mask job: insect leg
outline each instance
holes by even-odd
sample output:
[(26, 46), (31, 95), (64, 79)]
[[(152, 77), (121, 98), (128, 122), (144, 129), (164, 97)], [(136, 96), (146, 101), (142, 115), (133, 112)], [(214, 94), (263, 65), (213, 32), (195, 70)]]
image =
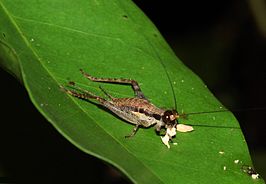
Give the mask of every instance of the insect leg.
[(112, 100), (115, 98), (113, 97), (109, 94), (100, 86), (99, 87), (105, 95), (111, 99)]
[[(93, 99), (97, 100), (98, 101), (102, 104), (107, 101), (104, 98), (97, 96), (86, 90), (76, 86), (74, 87), (76, 88), (80, 91), (83, 93), (80, 93), (76, 91), (67, 89), (65, 87), (61, 86), (59, 87), (65, 92), (71, 95), (72, 96), (82, 99), (86, 100)], [(69, 86), (70, 85), (74, 86), (76, 84), (73, 82), (69, 82)]]
[(92, 81), (97, 82), (103, 82), (112, 83), (127, 84), (131, 84), (132, 87), (134, 91), (136, 96), (139, 98), (145, 99), (147, 100), (141, 90), (139, 85), (137, 81), (129, 79), (119, 78), (97, 78), (92, 76), (87, 73), (85, 73), (81, 68), (80, 70), (84, 77), (85, 77)]
[(138, 124), (136, 124), (131, 133), (131, 134), (125, 136), (125, 138), (129, 138), (133, 137), (136, 133), (140, 125)]
[(157, 124), (153, 127), (155, 127), (155, 130), (157, 135), (161, 135), (162, 126)]

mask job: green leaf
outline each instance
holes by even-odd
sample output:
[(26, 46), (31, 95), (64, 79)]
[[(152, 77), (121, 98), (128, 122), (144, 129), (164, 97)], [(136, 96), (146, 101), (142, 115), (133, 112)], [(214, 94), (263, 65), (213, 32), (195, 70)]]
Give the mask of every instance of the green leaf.
[[(134, 138), (125, 140), (124, 136), (130, 133), (134, 127), (92, 103), (83, 101), (69, 96), (61, 91), (59, 86), (66, 84), (68, 80), (75, 81), (79, 86), (87, 89), (98, 95), (103, 95), (98, 88), (99, 83), (93, 83), (84, 78), (79, 71), (80, 67), (95, 77), (111, 77), (132, 78), (139, 82), (144, 93), (155, 105), (168, 108), (174, 108), (176, 103), (179, 112), (197, 112), (219, 110), (222, 106), (209, 91), (200, 79), (181, 63), (169, 47), (155, 27), (139, 9), (130, 0), (83, 0), (71, 1), (47, 0), (43, 1), (31, 0), (26, 1), (14, 0), (0, 0), (0, 49), (1, 65), (23, 82), (34, 105), (61, 134), (78, 148), (115, 166), (136, 183), (250, 183), (254, 181), (250, 176), (242, 171), (241, 165), (252, 165), (247, 146), (238, 123), (232, 114), (228, 112), (213, 114), (205, 114), (190, 116), (190, 120), (183, 120), (182, 123), (194, 125), (195, 132), (189, 133), (178, 133), (174, 140), (179, 145), (171, 145), (171, 149), (167, 149), (162, 143), (160, 137), (156, 135), (153, 128), (139, 130)], [(129, 97), (134, 95), (130, 86), (108, 84), (101, 84), (108, 92), (117, 97)], [(264, 183), (260, 178), (257, 183)], [(238, 164), (233, 162), (239, 160)]]

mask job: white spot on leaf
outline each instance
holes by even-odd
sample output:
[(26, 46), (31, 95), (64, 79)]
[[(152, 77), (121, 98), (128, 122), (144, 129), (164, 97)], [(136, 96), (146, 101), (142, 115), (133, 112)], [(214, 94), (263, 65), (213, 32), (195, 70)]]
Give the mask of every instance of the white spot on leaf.
[(191, 126), (186, 125), (182, 124), (178, 124), (177, 126), (176, 124), (176, 130), (180, 132), (189, 132), (194, 130), (195, 129)]
[(253, 174), (251, 175), (252, 179), (258, 179), (259, 178), (259, 174)]

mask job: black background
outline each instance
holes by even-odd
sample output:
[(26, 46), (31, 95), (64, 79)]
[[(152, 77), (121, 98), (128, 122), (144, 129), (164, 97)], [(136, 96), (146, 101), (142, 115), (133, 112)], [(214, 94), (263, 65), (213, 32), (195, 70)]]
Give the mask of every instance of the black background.
[[(265, 63), (266, 57), (266, 34), (261, 32), (249, 4), (244, 1), (237, 0), (233, 1), (179, 1), (174, 3), (170, 1), (159, 1), (135, 0), (135, 2), (154, 23), (182, 61), (197, 74), (201, 77), (217, 98), (229, 109), (244, 109), (256, 107), (266, 108), (266, 67)], [(53, 183), (60, 182), (63, 177), (69, 181), (79, 181), (105, 183), (124, 183), (128, 181), (115, 170), (101, 161), (81, 152), (62, 137), (40, 114), (31, 103), (23, 86), (7, 73), (0, 68), (0, 76), (1, 88), (0, 92), (1, 106), (0, 141), (0, 172), (2, 180), (35, 182), (42, 183)], [(266, 110), (256, 111), (246, 110), (248, 111), (235, 112), (247, 141), (256, 169), (261, 175), (266, 176), (265, 114)]]

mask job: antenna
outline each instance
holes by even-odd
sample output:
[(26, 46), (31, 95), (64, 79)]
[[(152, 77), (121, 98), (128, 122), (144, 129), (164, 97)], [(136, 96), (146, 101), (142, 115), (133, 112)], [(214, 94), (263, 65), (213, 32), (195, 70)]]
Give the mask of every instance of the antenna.
[(160, 60), (161, 63), (164, 68), (166, 74), (169, 81), (173, 96), (174, 100), (175, 110), (177, 109), (176, 98), (173, 86), (172, 82), (168, 73), (166, 69), (166, 67), (162, 61)]
[(222, 110), (206, 111), (202, 112), (196, 112), (186, 113), (180, 114), (180, 118), (181, 116), (182, 118), (187, 119), (188, 116), (191, 115), (205, 114), (214, 113), (229, 112), (239, 112), (254, 111), (261, 111), (266, 110), (266, 108), (265, 107), (253, 108), (254, 107), (250, 108), (240, 109), (230, 110), (226, 109)]
[(163, 67), (167, 77), (168, 81), (169, 81), (173, 96), (174, 100), (175, 111), (177, 109), (176, 98), (174, 90), (173, 85), (168, 72), (165, 65), (162, 61), (163, 61), (160, 56), (157, 52), (156, 50), (149, 40), (149, 39), (146, 38), (146, 39), (153, 49), (156, 55), (159, 59), (160, 62)]

